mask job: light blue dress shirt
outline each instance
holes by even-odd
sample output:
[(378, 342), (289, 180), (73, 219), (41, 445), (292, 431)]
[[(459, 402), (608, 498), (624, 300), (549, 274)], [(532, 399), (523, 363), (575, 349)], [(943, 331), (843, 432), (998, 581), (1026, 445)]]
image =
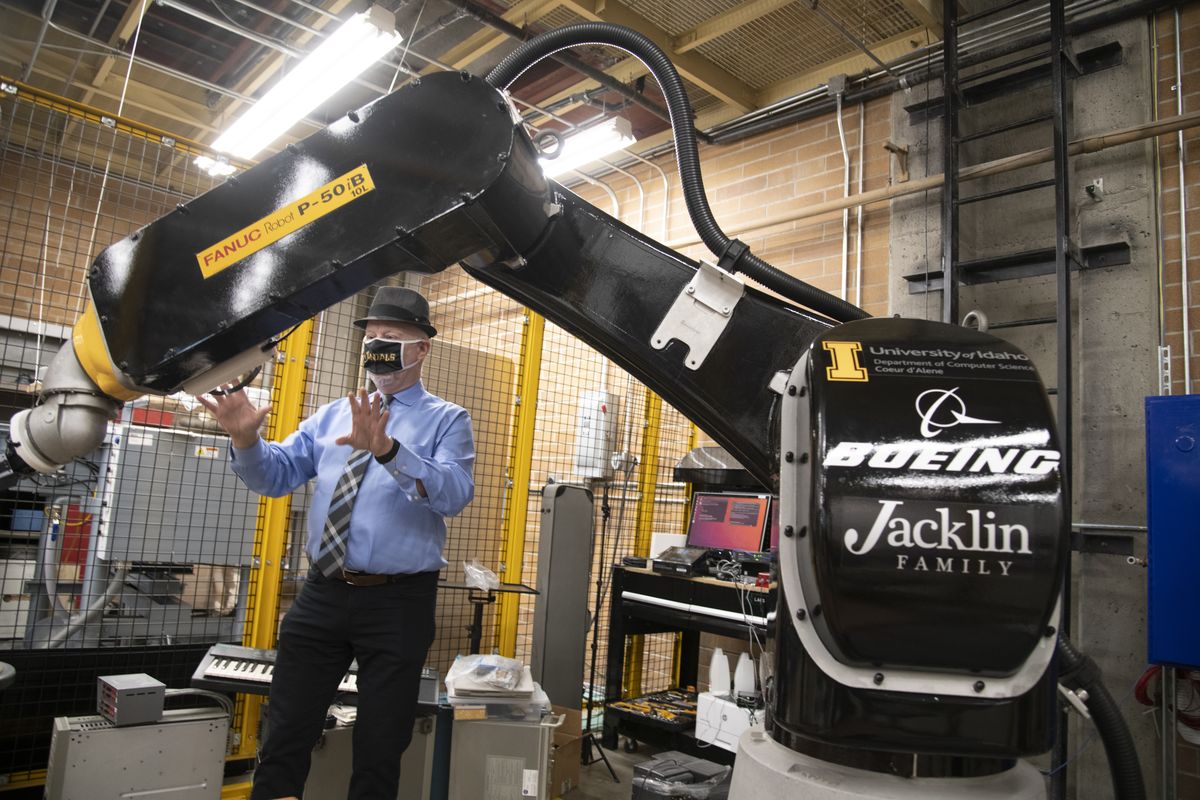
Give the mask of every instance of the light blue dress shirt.
[[(346, 569), (372, 574), (414, 573), (439, 570), (447, 564), (442, 555), (446, 537), (444, 518), (456, 515), (472, 500), (474, 492), (473, 467), (475, 452), (471, 422), (466, 409), (430, 394), (418, 383), (392, 396), (387, 431), (401, 445), (394, 459), (383, 465), (371, 459), (355, 500), (351, 519)], [(348, 445), (337, 445), (334, 440), (351, 432), (352, 422), (348, 399), (342, 398), (321, 407), (280, 444), (261, 441), (247, 449), (231, 448), (232, 470), (255, 493), (275, 497), (286, 495), (311, 479), (316, 478), (309, 514), (307, 551), (311, 562), (315, 562), (333, 491), (353, 449)], [(420, 497), (415, 480), (422, 481), (427, 497)]]

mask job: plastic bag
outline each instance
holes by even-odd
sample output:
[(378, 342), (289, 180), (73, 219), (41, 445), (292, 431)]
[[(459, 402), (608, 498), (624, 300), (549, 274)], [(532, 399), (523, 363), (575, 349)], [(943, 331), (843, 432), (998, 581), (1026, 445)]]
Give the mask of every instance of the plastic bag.
[(470, 587), (486, 591), (493, 591), (499, 588), (500, 582), (496, 573), (484, 566), (476, 558), (463, 563), (466, 584)]
[(521, 661), (493, 654), (458, 655), (446, 675), (445, 682), (449, 688), (464, 678), (469, 682), (481, 684), (503, 690), (511, 690), (517, 687), (523, 675), (524, 665)]
[(728, 796), (730, 777), (733, 769), (727, 767), (722, 773), (702, 782), (696, 783), (677, 783), (660, 780), (647, 776), (635, 775), (633, 779), (633, 796), (634, 800), (644, 797), (651, 798), (683, 798), (687, 800), (725, 800)]

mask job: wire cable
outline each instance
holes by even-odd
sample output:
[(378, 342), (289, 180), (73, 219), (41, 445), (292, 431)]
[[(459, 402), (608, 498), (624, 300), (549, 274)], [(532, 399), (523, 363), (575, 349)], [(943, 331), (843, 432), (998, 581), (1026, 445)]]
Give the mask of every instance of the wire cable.
[(233, 703), (228, 697), (220, 693), (208, 690), (195, 688), (167, 688), (164, 693), (165, 697), (195, 696), (215, 701), (232, 719), (234, 712)]
[[(1087, 691), (1086, 705), (1091, 715), (1095, 730), (1103, 741), (1109, 764), (1114, 794), (1117, 800), (1145, 800), (1146, 795), (1137, 752), (1130, 733), (1118, 706), (1102, 681), (1099, 668), (1091, 658), (1077, 650), (1071, 642), (1060, 633), (1057, 650), (1062, 668), (1059, 682), (1070, 689)], [(1052, 774), (1068, 764), (1071, 759), (1066, 759)]]
[(591, 22), (566, 26), (530, 39), (505, 58), (487, 76), (488, 84), (505, 91), (528, 69), (543, 59), (580, 44), (600, 44), (624, 50), (644, 63), (657, 80), (667, 101), (682, 185), (689, 214), (703, 242), (720, 260), (722, 267), (730, 271), (738, 271), (784, 297), (838, 321), (861, 319), (869, 316), (857, 307), (779, 270), (751, 253), (744, 244), (727, 236), (715, 220), (706, 196), (701, 175), (693, 111), (681, 79), (666, 53), (646, 36), (632, 29), (608, 23)]
[(277, 37), (267, 35), (252, 29), (248, 26), (236, 20), (226, 12), (217, 0), (209, 0), (209, 4), (224, 18), (232, 25), (239, 29), (255, 35), (269, 40), (285, 47), (289, 46), (287, 42)]
[(423, 0), (421, 7), (418, 10), (413, 26), (412, 31), (406, 40), (404, 49), (398, 62), (397, 67), (386, 94), (390, 94), (394, 89), (399, 76), (404, 67), (405, 61), (414, 38), (422, 14), (426, 6), (425, 0)]

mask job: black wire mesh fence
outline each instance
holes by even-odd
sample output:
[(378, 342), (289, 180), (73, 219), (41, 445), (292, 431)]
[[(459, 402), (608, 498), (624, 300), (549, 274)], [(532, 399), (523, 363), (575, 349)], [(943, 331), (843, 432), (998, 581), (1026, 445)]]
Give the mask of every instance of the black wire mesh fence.
[[(175, 686), (184, 685), (210, 641), (238, 639), (244, 612), (245, 581), (258, 511), (258, 500), (231, 480), (226, 466), (227, 438), (215, 434), (185, 399), (158, 398), (126, 404), (96, 451), (74, 461), (57, 475), (27, 477), (0, 493), (0, 658), (17, 667), (19, 680), (0, 697), (0, 772), (12, 775), (45, 767), (52, 716), (92, 712), (97, 675), (144, 670)], [(67, 338), (86, 301), (85, 270), (104, 247), (211, 187), (215, 181), (193, 165), (194, 152), (171, 140), (61, 106), (32, 94), (0, 94), (0, 437), (6, 437), (11, 414), (32, 407), (46, 364)]]
[[(310, 569), (304, 549), (310, 490), (301, 487), (284, 504), (282, 522), (229, 471), (229, 439), (192, 397), (180, 395), (127, 402), (97, 449), (53, 476), (28, 478), (0, 491), (0, 658), (18, 668), (18, 681), (0, 697), (0, 775), (34, 774), (46, 765), (53, 716), (93, 713), (97, 675), (145, 671), (171, 687), (184, 687), (212, 643), (273, 645), (277, 626)], [(388, 282), (423, 292), (439, 331), (422, 375), (428, 391), (468, 409), (476, 438), (475, 499), (462, 514), (450, 519), (431, 666), (443, 674), (458, 654), (501, 649), (528, 661), (532, 646), (533, 596), (508, 598), (515, 613), (505, 617), (497, 598), (464, 589), (463, 562), (475, 560), (508, 582), (535, 585), (541, 532), (541, 490), (551, 480), (588, 486), (596, 499), (587, 606), (595, 617), (597, 677), (605, 675), (608, 607), (607, 573), (625, 554), (645, 555), (653, 532), (682, 533), (687, 512), (687, 487), (672, 480), (671, 469), (692, 443), (691, 425), (605, 358), (555, 326), (546, 325), (541, 359), (526, 358), (531, 326), (528, 310), (452, 268), (435, 275), (397, 275)], [(14, 412), (33, 407), (47, 363), (69, 335), (87, 300), (85, 271), (103, 248), (216, 185), (194, 162), (196, 151), (175, 141), (20, 92), (0, 95), (0, 437)], [(284, 347), (305, 350), (306, 376), (300, 391), (284, 390), (285, 361), (271, 360), (246, 390), (254, 404), (276, 406), (266, 439), (283, 438), (276, 420), (288, 409), (303, 417), (366, 383), (361, 364), (362, 331), (351, 322), (364, 314), (374, 291), (369, 289), (326, 310)], [(629, 646), (644, 692), (673, 686), (675, 636), (661, 633)], [(247, 736), (239, 753), (252, 754), (256, 705), (242, 703), (233, 727)], [(533, 429), (523, 434), (516, 423), (522, 400), (538, 404)], [(540, 387), (537, 398), (519, 398), (524, 370), (536, 372)], [(601, 697), (603, 688), (588, 686), (586, 661), (584, 696)], [(519, 453), (533, 466), (518, 475)]]

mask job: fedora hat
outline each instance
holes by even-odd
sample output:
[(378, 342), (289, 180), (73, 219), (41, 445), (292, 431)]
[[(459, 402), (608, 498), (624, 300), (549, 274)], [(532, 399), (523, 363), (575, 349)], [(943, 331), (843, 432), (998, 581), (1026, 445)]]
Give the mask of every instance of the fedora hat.
[(429, 320), (429, 305), (425, 298), (417, 292), (408, 288), (385, 286), (377, 290), (366, 316), (353, 321), (354, 326), (365, 328), (368, 322), (398, 322), (412, 325), (422, 330), (431, 337), (436, 336), (437, 332)]

